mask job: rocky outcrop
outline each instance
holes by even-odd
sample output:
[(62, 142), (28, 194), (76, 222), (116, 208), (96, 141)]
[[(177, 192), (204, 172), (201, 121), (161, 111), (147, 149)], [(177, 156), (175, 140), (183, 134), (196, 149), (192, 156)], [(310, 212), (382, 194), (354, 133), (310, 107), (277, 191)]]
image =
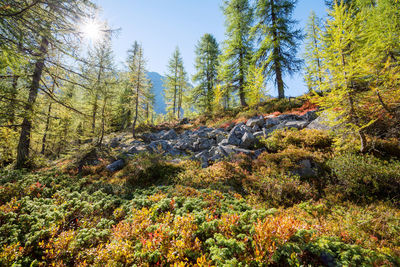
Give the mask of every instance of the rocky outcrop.
[[(129, 146), (123, 146), (120, 138), (113, 138), (110, 142), (109, 147), (120, 147), (125, 156), (130, 157), (143, 152), (157, 153), (174, 157), (183, 156), (189, 156), (193, 159), (201, 161), (203, 167), (207, 167), (211, 163), (223, 159), (232, 155), (242, 153), (255, 158), (263, 151), (254, 149), (259, 137), (267, 137), (274, 131), (278, 129), (289, 128), (302, 129), (310, 125), (316, 118), (315, 112), (309, 112), (302, 116), (291, 114), (280, 115), (276, 117), (272, 116), (265, 117), (261, 116), (257, 116), (249, 119), (246, 123), (233, 124), (225, 129), (221, 128), (215, 129), (202, 126), (195, 130), (187, 130), (178, 135), (173, 129), (166, 131), (165, 130), (155, 133), (150, 133), (142, 135), (143, 142), (135, 140), (130, 143)], [(118, 170), (123, 162), (119, 160), (106, 167), (111, 171)]]

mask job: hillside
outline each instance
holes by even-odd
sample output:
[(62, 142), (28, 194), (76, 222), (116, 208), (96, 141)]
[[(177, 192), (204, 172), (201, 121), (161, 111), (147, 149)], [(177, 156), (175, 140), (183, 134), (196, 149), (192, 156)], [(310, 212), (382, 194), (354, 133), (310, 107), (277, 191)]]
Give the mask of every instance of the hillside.
[[(399, 237), (400, 159), (384, 160), (376, 156), (339, 151), (334, 142), (334, 134), (312, 107), (306, 104), (291, 111), (253, 114), (247, 117), (240, 113), (232, 117), (226, 116), (206, 120), (202, 118), (169, 125), (159, 125), (133, 139), (130, 133), (115, 133), (107, 136), (107, 146), (101, 148), (88, 145), (71, 156), (34, 172), (2, 170), (0, 181), (1, 202), (0, 215), (1, 265), (22, 264), (68, 266), (141, 265), (215, 266), (247, 264), (253, 266), (343, 266), (397, 266), (400, 262)], [(398, 143), (392, 147), (392, 151), (399, 151)]]
[(48, 266), (73, 267), (96, 266), (232, 266), (236, 267), (277, 266), (372, 266), (400, 267), (400, 5), (398, 0), (273, 0), (173, 1), (46, 0), (3, 0), (0, 8), (0, 267)]

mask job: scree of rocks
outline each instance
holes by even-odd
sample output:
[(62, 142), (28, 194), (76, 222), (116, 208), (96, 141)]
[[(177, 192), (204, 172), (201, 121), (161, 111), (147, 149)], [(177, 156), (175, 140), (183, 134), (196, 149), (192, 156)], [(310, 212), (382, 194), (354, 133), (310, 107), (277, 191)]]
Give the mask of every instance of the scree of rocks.
[[(221, 128), (210, 128), (202, 126), (195, 130), (187, 130), (180, 134), (176, 133), (175, 129), (165, 130), (155, 133), (142, 134), (142, 141), (135, 140), (128, 144), (122, 143), (122, 137), (116, 137), (110, 140), (108, 144), (111, 148), (119, 149), (126, 159), (142, 152), (158, 153), (174, 157), (189, 156), (191, 159), (200, 161), (203, 168), (207, 167), (214, 162), (235, 154), (243, 153), (256, 159), (263, 151), (263, 149), (253, 149), (258, 141), (258, 137), (266, 137), (274, 131), (278, 129), (290, 128), (301, 129), (307, 128), (316, 129), (324, 127), (316, 120), (317, 116), (315, 111), (310, 111), (301, 116), (293, 114), (286, 114), (278, 116), (258, 116), (251, 118), (245, 123), (239, 123), (227, 129)], [(107, 166), (108, 170), (113, 172), (124, 167), (125, 160), (120, 159)]]

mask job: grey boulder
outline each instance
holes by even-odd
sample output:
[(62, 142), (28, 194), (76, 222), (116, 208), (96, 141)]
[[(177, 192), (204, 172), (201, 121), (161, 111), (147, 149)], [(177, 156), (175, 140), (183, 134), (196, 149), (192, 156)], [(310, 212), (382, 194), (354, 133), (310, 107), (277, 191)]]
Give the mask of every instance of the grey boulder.
[(300, 121), (289, 121), (285, 123), (284, 122), (283, 128), (292, 128), (299, 129), (299, 130), (304, 128), (310, 123), (307, 121), (303, 121), (304, 120)]
[(176, 131), (172, 129), (170, 130), (165, 132), (160, 135), (160, 139), (167, 140), (176, 139), (178, 136), (176, 132), (174, 132)]
[(246, 132), (243, 136), (241, 140), (241, 142), (240, 146), (243, 148), (249, 148), (253, 146), (255, 144), (256, 140), (256, 139), (252, 133), (248, 132)]
[(261, 127), (263, 126), (265, 121), (264, 120), (263, 116), (259, 116), (251, 118), (247, 121), (246, 126), (251, 127), (253, 127), (257, 125), (257, 126)]
[(122, 159), (120, 159), (108, 165), (106, 168), (108, 171), (113, 172), (120, 170), (125, 166), (125, 161)]

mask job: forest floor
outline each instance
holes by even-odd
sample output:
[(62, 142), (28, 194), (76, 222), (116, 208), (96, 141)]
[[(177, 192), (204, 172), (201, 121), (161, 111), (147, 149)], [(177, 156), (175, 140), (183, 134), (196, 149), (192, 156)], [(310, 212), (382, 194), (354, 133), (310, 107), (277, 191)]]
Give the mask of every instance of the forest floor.
[[(291, 104), (287, 107), (273, 106), (211, 118), (201, 117), (188, 122), (144, 128), (135, 140), (127, 133), (116, 133), (108, 136), (106, 146), (95, 148), (88, 145), (74, 154), (59, 160), (53, 164), (33, 171), (0, 170), (0, 266), (267, 266), (400, 266), (400, 162), (398, 156), (398, 142), (387, 140), (378, 141), (392, 154), (361, 154), (356, 152), (357, 140), (340, 145), (336, 133), (305, 126), (312, 123), (304, 116), (314, 109), (307, 103)], [(216, 158), (218, 148), (231, 147), (231, 153)], [(295, 120), (300, 127), (277, 127)], [(249, 118), (257, 119), (262, 115), (262, 123), (250, 125)], [(124, 163), (114, 170), (109, 167), (120, 159)], [(257, 136), (250, 145), (244, 134)], [(187, 140), (187, 146), (178, 146), (182, 140)]]

